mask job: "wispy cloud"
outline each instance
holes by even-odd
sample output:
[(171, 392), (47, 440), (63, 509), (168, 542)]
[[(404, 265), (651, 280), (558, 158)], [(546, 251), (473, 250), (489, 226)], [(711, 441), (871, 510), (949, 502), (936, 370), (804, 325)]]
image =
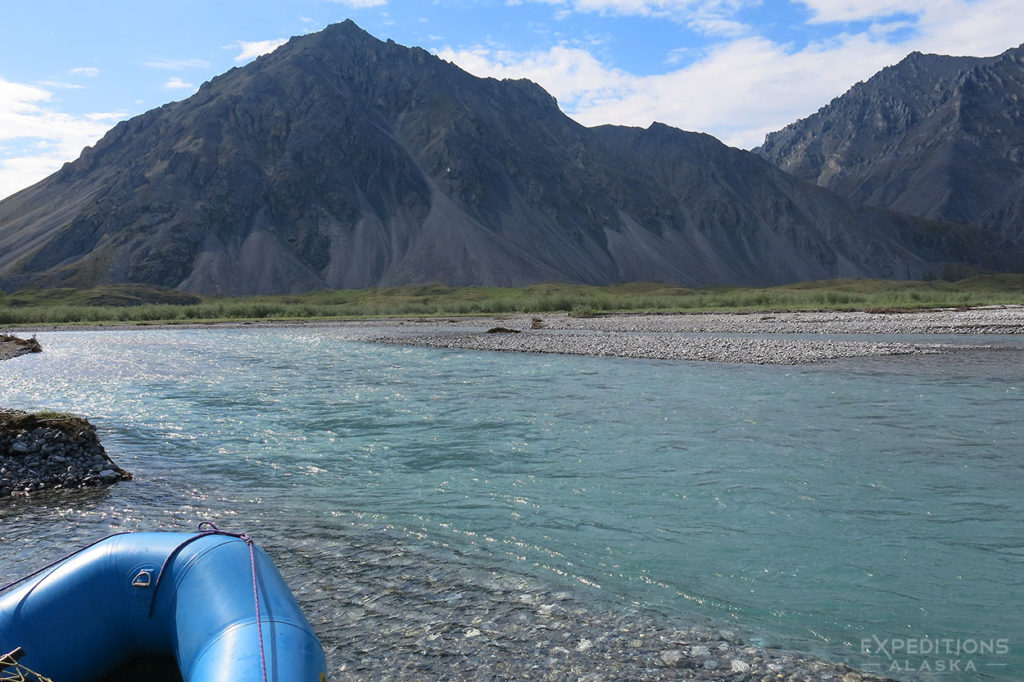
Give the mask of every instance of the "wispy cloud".
[(387, 5), (387, 0), (328, 0), (330, 1), (351, 8), (360, 9)]
[(123, 120), (130, 116), (130, 114), (126, 112), (97, 112), (93, 113), (88, 113), (84, 115), (87, 120), (97, 122), (101, 122), (108, 126), (112, 122)]
[(83, 89), (86, 87), (80, 84), (63, 81), (51, 81), (40, 81), (36, 84), (44, 88), (59, 89)]
[(169, 79), (163, 86), (166, 89), (192, 89), (195, 87), (193, 84), (182, 81), (180, 78), (175, 76)]
[(516, 4), (532, 3), (556, 6), (555, 18), (561, 21), (571, 18), (574, 13), (591, 13), (606, 17), (635, 16), (670, 20), (686, 27), (695, 33), (714, 38), (733, 38), (751, 34), (751, 27), (739, 18), (744, 9), (761, 4), (762, 0), (515, 0)]
[(194, 59), (160, 59), (143, 62), (146, 67), (168, 70), (183, 70), (197, 68), (209, 68), (211, 63), (202, 59), (192, 58)]
[(0, 158), (0, 198), (27, 187), (59, 169), (63, 163), (78, 156), (83, 148), (96, 142), (117, 119), (125, 117), (120, 113), (101, 113), (74, 116), (58, 111), (52, 104), (52, 92), (42, 88), (0, 79), (0, 141), (6, 149), (4, 157)]
[(480, 76), (523, 77), (536, 81), (555, 96), (564, 110), (584, 125), (615, 123), (645, 127), (655, 120), (689, 130), (711, 133), (731, 145), (748, 148), (761, 144), (765, 134), (812, 113), (853, 85), (916, 50), (949, 54), (992, 55), (1019, 44), (1024, 32), (1024, 0), (809, 0), (802, 2), (812, 10), (812, 22), (863, 20), (868, 24), (860, 33), (844, 33), (797, 48), (752, 33), (729, 14), (740, 9), (743, 2), (692, 2), (661, 0), (524, 0), (572, 7), (573, 11), (595, 11), (654, 15), (669, 11), (686, 12), (692, 21), (705, 21), (704, 33), (720, 35), (701, 50), (673, 50), (666, 55), (666, 64), (677, 67), (658, 75), (636, 75), (609, 65), (588, 48), (563, 45), (530, 52), (503, 51), (486, 46), (440, 50), (439, 55)]
[(734, 13), (742, 7), (760, 4), (760, 0), (517, 0), (516, 4), (523, 4), (527, 2), (548, 4), (561, 8), (559, 12), (595, 13), (607, 16), (642, 16), (666, 18), (673, 18), (687, 23), (697, 14), (722, 16)]
[(79, 75), (92, 78), (97, 77), (100, 73), (100, 69), (93, 67), (78, 67), (70, 70), (68, 74), (75, 75)]
[(915, 49), (943, 54), (972, 55), (993, 55), (1020, 44), (1024, 37), (1024, 0), (934, 0), (919, 16), (917, 22), (918, 35), (915, 39)]
[(799, 0), (799, 4), (804, 4), (812, 13), (811, 23), (820, 23), (860, 21), (887, 17), (902, 14), (917, 14), (942, 1), (920, 0)]
[(641, 15), (645, 16), (660, 15), (675, 11), (682, 11), (695, 4), (694, 0), (523, 0), (523, 2), (539, 2), (562, 7), (578, 12), (595, 12), (603, 14), (632, 15)]
[(225, 47), (225, 49), (239, 49), (240, 53), (233, 60), (237, 62), (243, 62), (273, 51), (273, 50), (287, 42), (288, 38), (282, 38), (259, 41), (237, 41), (230, 45)]

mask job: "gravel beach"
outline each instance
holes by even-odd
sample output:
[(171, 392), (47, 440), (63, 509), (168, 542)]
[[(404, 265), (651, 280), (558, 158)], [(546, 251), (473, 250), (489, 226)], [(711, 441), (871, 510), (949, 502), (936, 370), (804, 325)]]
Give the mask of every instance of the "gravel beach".
[(484, 318), (406, 320), (392, 325), (390, 330), (366, 338), (376, 342), (456, 349), (548, 353), (655, 359), (674, 359), (742, 363), (793, 365), (856, 357), (948, 353), (968, 349), (991, 348), (982, 342), (960, 343), (916, 338), (912, 340), (869, 338), (896, 335), (1004, 335), (1024, 333), (1024, 305), (959, 310), (951, 309), (903, 313), (831, 312), (797, 312), (737, 314), (616, 314), (582, 318), (562, 314), (533, 316), (521, 315)]

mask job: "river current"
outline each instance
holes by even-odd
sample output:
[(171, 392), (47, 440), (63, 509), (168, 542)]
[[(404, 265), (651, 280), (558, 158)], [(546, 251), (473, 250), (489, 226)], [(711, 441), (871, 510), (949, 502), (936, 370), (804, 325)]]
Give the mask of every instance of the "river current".
[[(525, 604), (570, 603), (583, 614), (627, 613), (666, 629), (697, 621), (734, 629), (752, 643), (798, 650), (904, 679), (1020, 679), (1024, 677), (1024, 373), (1020, 351), (966, 351), (952, 355), (879, 358), (789, 367), (452, 351), (363, 343), (339, 327), (45, 332), (38, 334), (46, 352), (0, 363), (0, 406), (75, 412), (96, 424), (109, 455), (136, 478), (106, 490), (0, 500), (0, 584), (90, 541), (119, 530), (189, 530), (203, 520), (252, 535), (276, 560), (325, 643), (331, 665), (343, 667), (374, 656), (385, 670), (396, 643), (439, 632), (460, 613), (500, 618)], [(481, 634), (470, 623), (460, 623), (460, 647)]]

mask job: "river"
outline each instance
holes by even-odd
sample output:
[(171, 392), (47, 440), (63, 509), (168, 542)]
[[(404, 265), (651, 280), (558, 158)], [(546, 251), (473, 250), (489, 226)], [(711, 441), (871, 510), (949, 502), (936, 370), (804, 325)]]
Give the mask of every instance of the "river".
[[(734, 629), (748, 642), (798, 650), (904, 679), (924, 678), (1013, 680), (1024, 677), (1024, 371), (1017, 352), (971, 351), (950, 355), (877, 358), (787, 367), (434, 350), (359, 342), (346, 329), (294, 328), (41, 332), (45, 352), (0, 364), (0, 406), (59, 410), (82, 414), (96, 424), (110, 456), (136, 478), (103, 491), (0, 501), (0, 584), (110, 532), (129, 529), (188, 530), (204, 519), (254, 536), (278, 562), (325, 643), (331, 664), (345, 669), (373, 656), (382, 670), (394, 652), (462, 614), (472, 622), (516, 616), (523, 604), (565, 603), (596, 625), (623, 616), (668, 629), (698, 622)], [(465, 622), (459, 646), (486, 630)]]

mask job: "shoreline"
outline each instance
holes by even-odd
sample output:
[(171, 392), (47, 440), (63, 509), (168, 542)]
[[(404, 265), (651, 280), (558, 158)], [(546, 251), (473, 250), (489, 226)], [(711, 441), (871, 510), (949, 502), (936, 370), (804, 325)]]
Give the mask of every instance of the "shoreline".
[(482, 319), (470, 330), (439, 326), (421, 333), (409, 332), (410, 323), (402, 334), (379, 334), (366, 340), (381, 343), (451, 349), (559, 354), (646, 359), (685, 360), (768, 365), (793, 365), (825, 362), (848, 358), (951, 353), (966, 350), (990, 350), (1008, 347), (988, 344), (922, 340), (865, 339), (860, 336), (921, 335), (942, 335), (979, 336), (1024, 334), (1024, 306), (961, 310), (941, 310), (911, 313), (813, 312), (731, 314), (723, 313), (636, 315), (618, 314), (579, 318), (566, 315), (542, 316), (517, 315)]
[[(984, 337), (994, 335), (1024, 335), (1024, 305), (902, 312), (863, 312), (841, 311), (733, 313), (615, 313), (573, 318), (568, 313), (495, 315), (462, 317), (393, 317), (350, 320), (267, 320), (177, 324), (61, 325), (31, 327), (21, 331), (80, 331), (157, 329), (194, 329), (325, 328), (349, 330), (352, 340), (376, 343), (464, 350), (578, 355), (646, 359), (705, 361), (746, 364), (798, 365), (850, 358), (951, 353), (966, 350), (1024, 350), (1024, 340), (1020, 347), (927, 340), (928, 336)], [(862, 336), (921, 335), (923, 339), (903, 340), (859, 338)], [(0, 359), (4, 359), (4, 345), (0, 343)], [(507, 333), (487, 333), (501, 328)]]

